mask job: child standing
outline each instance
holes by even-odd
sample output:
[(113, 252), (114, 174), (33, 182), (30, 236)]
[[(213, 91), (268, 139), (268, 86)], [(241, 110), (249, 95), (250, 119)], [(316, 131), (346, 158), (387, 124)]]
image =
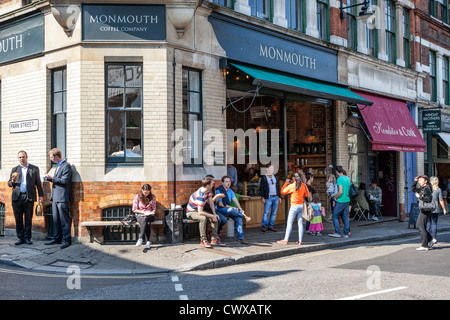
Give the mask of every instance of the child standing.
[(319, 195), (316, 193), (312, 195), (312, 202), (311, 204), (315, 212), (313, 220), (310, 222), (309, 231), (313, 233), (311, 234), (314, 235), (320, 236), (323, 235), (319, 232), (323, 230), (322, 215), (324, 216), (325, 215), (325, 211), (320, 202)]
[(331, 210), (334, 208), (336, 200), (335, 201), (335, 196), (337, 193), (336, 177), (332, 174), (330, 174), (328, 178), (328, 180), (326, 184), (327, 189), (326, 191), (328, 195), (330, 198)]

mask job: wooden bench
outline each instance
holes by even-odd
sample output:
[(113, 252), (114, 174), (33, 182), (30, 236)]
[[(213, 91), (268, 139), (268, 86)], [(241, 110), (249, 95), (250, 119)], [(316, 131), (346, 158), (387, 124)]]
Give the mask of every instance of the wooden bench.
[[(130, 224), (126, 223), (127, 224), (120, 222), (122, 221), (85, 221), (80, 224), (82, 227), (86, 227), (90, 236), (90, 242), (92, 243), (94, 242), (93, 229), (98, 227), (113, 226), (126, 226), (135, 224), (139, 224), (136, 222)], [(164, 225), (164, 221), (162, 220), (156, 220), (151, 223), (151, 225)]]

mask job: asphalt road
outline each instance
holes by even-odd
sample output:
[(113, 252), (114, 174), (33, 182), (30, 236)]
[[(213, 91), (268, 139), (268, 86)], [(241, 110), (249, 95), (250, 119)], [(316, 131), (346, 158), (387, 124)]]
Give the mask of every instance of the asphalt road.
[[(450, 232), (438, 235), (439, 242), (431, 251), (421, 252), (415, 250), (420, 241), (418, 237), (315, 252), (255, 263), (210, 270), (205, 270), (179, 274), (168, 274), (133, 276), (78, 276), (75, 272), (67, 275), (30, 272), (19, 268), (0, 266), (0, 291), (2, 300), (167, 300), (185, 301), (199, 300), (204, 304), (206, 299), (219, 300), (250, 300), (264, 304), (264, 300), (334, 300), (338, 299), (361, 300), (409, 300), (450, 299)], [(187, 311), (176, 309), (184, 304), (175, 304), (173, 312)], [(220, 308), (216, 312), (225, 312), (232, 311)]]

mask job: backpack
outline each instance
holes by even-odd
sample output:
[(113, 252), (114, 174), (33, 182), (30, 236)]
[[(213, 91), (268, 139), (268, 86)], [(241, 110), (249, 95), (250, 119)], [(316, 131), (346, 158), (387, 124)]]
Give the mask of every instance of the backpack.
[(349, 196), (351, 200), (357, 199), (355, 198), (359, 195), (359, 191), (357, 187), (353, 184), (351, 184), (349, 190)]

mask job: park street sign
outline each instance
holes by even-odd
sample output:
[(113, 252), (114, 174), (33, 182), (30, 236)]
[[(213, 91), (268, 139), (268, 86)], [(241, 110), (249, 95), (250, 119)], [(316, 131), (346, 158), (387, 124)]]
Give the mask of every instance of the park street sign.
[(20, 133), (34, 131), (38, 131), (39, 129), (39, 120), (35, 119), (31, 120), (27, 120), (12, 122), (10, 122), (10, 133)]

